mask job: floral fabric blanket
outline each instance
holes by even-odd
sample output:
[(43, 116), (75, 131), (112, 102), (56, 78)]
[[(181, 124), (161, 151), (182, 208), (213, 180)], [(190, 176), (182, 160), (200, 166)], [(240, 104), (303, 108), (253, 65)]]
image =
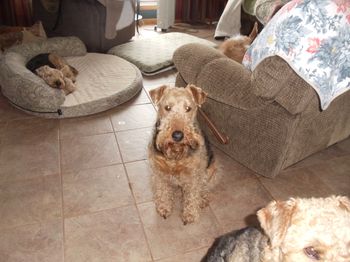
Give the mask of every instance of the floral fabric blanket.
[(350, 0), (293, 0), (287, 4), (272, 18), (247, 51), (243, 61), (244, 66), (253, 71), (258, 64), (264, 59), (268, 57), (277, 55), (283, 58), (293, 69), (296, 73), (306, 81), (315, 89), (319, 96), (322, 110), (327, 108), (333, 99), (350, 89)]

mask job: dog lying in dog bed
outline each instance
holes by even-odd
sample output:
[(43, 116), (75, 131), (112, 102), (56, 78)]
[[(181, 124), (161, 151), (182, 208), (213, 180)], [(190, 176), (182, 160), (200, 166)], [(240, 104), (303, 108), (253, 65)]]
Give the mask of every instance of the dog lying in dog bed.
[(42, 78), (49, 86), (55, 88), (62, 89), (66, 95), (76, 90), (75, 81), (78, 74), (78, 70), (72, 66), (68, 64), (66, 60), (62, 57), (54, 53), (43, 53), (45, 54), (40, 54), (34, 57), (27, 62), (26, 67), (32, 72), (36, 74)]
[[(2, 92), (12, 105), (28, 113), (49, 118), (60, 118), (82, 116), (93, 114), (107, 110), (123, 103), (135, 96), (142, 88), (142, 77), (140, 71), (131, 63), (117, 56), (97, 53), (87, 53), (86, 48), (82, 41), (75, 37), (55, 37), (39, 42), (19, 45), (7, 50), (0, 60), (0, 83)], [(76, 89), (65, 90), (69, 80), (76, 85)]]

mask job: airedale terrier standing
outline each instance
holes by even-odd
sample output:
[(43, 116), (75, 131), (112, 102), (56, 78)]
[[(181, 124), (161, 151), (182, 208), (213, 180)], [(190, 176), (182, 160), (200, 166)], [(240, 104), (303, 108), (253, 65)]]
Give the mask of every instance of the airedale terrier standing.
[(151, 167), (153, 171), (153, 184), (154, 198), (157, 211), (162, 217), (167, 218), (171, 213), (173, 208), (176, 189), (181, 189), (183, 197), (183, 206), (182, 219), (184, 224), (191, 223), (195, 221), (199, 216), (200, 208), (205, 207), (208, 203), (209, 185), (215, 170), (213, 158), (213, 154), (208, 142), (203, 135), (196, 118), (198, 107), (206, 100), (206, 93), (199, 88), (193, 85), (189, 85), (184, 88), (170, 87), (164, 85), (150, 91), (150, 95), (154, 103), (158, 108), (157, 122), (155, 127), (153, 139), (149, 147), (149, 158)]

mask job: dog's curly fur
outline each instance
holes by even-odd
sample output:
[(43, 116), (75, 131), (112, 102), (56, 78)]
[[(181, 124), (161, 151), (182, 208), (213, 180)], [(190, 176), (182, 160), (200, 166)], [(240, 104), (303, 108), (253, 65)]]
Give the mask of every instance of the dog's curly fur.
[(45, 66), (40, 67), (35, 71), (37, 75), (43, 79), (48, 85), (54, 88), (62, 89), (66, 95), (76, 90), (76, 87), (72, 80), (64, 76), (64, 74), (59, 70), (45, 65)]
[(263, 231), (252, 228), (247, 228), (239, 231), (235, 231), (222, 236), (216, 240), (202, 261), (205, 262), (223, 261), (228, 262), (310, 262), (314, 261), (335, 262), (346, 262), (350, 261), (350, 201), (348, 197), (334, 196), (324, 198), (312, 198), (308, 199), (298, 198), (292, 198), (286, 201), (272, 201), (264, 208), (257, 213), (260, 224)]
[(258, 212), (258, 217), (261, 225), (269, 239), (270, 244), (264, 249), (264, 261), (280, 261), (287, 262), (296, 261), (304, 262), (313, 260), (335, 262), (341, 262), (350, 261), (350, 200), (346, 197), (337, 197), (334, 196), (326, 198), (315, 198), (307, 199), (297, 198), (282, 202), (278, 201), (271, 202), (267, 207)]
[(153, 101), (158, 107), (157, 121), (152, 142), (149, 147), (149, 154), (150, 164), (153, 170), (153, 186), (155, 202), (157, 211), (162, 217), (167, 218), (171, 213), (173, 208), (175, 192), (177, 188), (181, 189), (183, 196), (183, 206), (182, 219), (184, 224), (191, 223), (195, 221), (199, 216), (200, 209), (208, 204), (209, 185), (215, 169), (212, 153), (208, 143), (202, 133), (196, 120), (197, 108), (204, 102), (207, 94), (199, 88), (193, 85), (189, 85), (184, 88), (162, 86), (149, 92)]

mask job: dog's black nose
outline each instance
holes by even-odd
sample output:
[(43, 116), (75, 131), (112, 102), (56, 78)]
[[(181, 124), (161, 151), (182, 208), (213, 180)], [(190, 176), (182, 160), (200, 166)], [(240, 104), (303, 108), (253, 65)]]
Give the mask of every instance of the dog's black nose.
[(175, 131), (172, 133), (172, 137), (175, 142), (179, 142), (183, 139), (184, 135), (182, 131)]
[(58, 80), (56, 80), (55, 83), (56, 87), (60, 87), (61, 86), (61, 82)]

